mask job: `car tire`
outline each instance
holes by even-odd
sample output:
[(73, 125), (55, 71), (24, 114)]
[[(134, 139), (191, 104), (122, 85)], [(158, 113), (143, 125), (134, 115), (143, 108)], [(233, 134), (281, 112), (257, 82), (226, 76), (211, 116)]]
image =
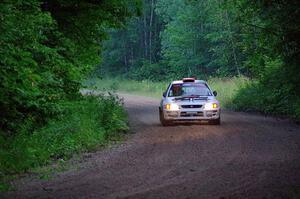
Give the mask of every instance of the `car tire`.
[(214, 119), (210, 121), (210, 124), (215, 125), (220, 125), (221, 123), (221, 118), (219, 117), (218, 119)]
[(171, 125), (171, 122), (166, 120), (164, 117), (163, 113), (161, 109), (159, 109), (159, 116), (160, 122), (162, 126), (167, 126)]

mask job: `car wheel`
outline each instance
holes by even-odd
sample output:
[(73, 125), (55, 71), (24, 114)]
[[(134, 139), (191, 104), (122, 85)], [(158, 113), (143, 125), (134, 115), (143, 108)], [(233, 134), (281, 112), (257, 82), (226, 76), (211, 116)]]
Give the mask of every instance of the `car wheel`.
[(167, 126), (171, 125), (171, 122), (166, 120), (164, 117), (163, 113), (160, 108), (159, 112), (159, 116), (160, 122), (162, 126)]
[(217, 119), (210, 120), (210, 124), (216, 125), (220, 125), (221, 123), (221, 118), (220, 117)]

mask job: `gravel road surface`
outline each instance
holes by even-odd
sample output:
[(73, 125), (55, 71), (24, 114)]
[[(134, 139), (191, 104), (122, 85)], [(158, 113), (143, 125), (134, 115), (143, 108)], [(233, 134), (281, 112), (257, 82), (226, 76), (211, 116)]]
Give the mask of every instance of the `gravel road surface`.
[(84, 154), (81, 161), (75, 161), (77, 169), (60, 173), (47, 180), (31, 179), (23, 179), (17, 183), (17, 191), (2, 196), (7, 198), (123, 198), (188, 199), (227, 199), (246, 198), (273, 199), (298, 198), (300, 191), (300, 126), (288, 120), (279, 119), (258, 115), (223, 111), (222, 116), (222, 125), (194, 124), (183, 124), (175, 126), (163, 127), (159, 124), (158, 115), (158, 108), (159, 100), (153, 98), (123, 94), (129, 115), (132, 134), (124, 143), (94, 153)]

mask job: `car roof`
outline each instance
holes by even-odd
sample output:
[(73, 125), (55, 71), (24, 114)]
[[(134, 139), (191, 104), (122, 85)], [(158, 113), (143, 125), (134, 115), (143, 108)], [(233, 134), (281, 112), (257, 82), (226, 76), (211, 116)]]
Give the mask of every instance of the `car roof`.
[[(189, 83), (206, 83), (206, 81), (202, 80), (196, 80), (193, 82), (186, 82)], [(181, 80), (176, 80), (171, 83), (173, 84), (181, 84), (184, 82)]]

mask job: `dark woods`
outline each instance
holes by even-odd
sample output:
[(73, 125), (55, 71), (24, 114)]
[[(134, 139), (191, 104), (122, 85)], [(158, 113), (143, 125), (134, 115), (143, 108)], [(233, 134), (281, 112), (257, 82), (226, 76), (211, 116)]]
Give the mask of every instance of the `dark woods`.
[(98, 71), (99, 76), (117, 74), (123, 77), (138, 80), (148, 79), (155, 81), (178, 78), (194, 75), (200, 78), (207, 79), (211, 77), (229, 77), (242, 75), (254, 79), (253, 83), (238, 93), (236, 103), (240, 110), (256, 110), (268, 113), (275, 113), (292, 115), (298, 117), (300, 116), (300, 60), (299, 52), (300, 40), (300, 2), (296, 0), (289, 1), (261, 0), (254, 1), (248, 0), (144, 0), (143, 9), (143, 15), (131, 18), (124, 29), (111, 29), (111, 38), (104, 43), (103, 62)]
[(144, 0), (143, 9), (143, 15), (131, 18), (124, 29), (111, 30), (111, 39), (105, 42), (103, 56), (103, 66), (100, 71), (104, 73), (118, 73), (134, 79), (147, 79), (158, 80), (170, 77), (186, 76), (190, 73), (203, 77), (214, 76), (226, 76), (245, 75), (251, 77), (260, 77), (265, 73), (266, 68), (283, 63), (296, 63), (299, 52), (299, 1), (270, 1), (224, 0), (195, 1), (189, 0)]

